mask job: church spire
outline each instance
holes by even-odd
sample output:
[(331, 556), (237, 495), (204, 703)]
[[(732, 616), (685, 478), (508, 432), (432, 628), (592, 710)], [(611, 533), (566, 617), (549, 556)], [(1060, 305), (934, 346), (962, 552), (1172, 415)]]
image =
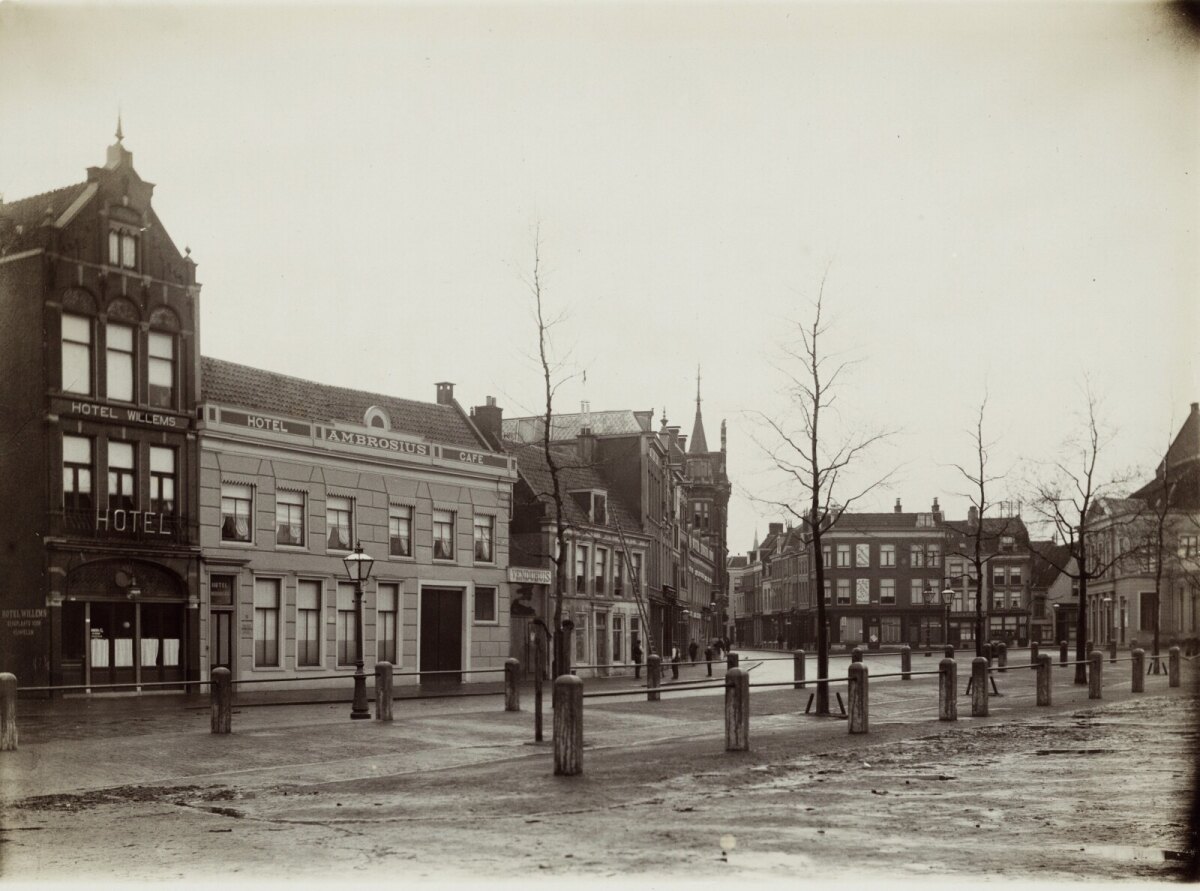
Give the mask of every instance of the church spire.
[(117, 126), (115, 136), (118, 144), (122, 143), (123, 139), (122, 116), (119, 108), (118, 115)]
[(688, 450), (690, 454), (698, 454), (707, 453), (708, 449), (701, 414), (701, 394), (700, 387), (701, 383), (700, 366), (697, 365), (697, 387), (695, 420)]

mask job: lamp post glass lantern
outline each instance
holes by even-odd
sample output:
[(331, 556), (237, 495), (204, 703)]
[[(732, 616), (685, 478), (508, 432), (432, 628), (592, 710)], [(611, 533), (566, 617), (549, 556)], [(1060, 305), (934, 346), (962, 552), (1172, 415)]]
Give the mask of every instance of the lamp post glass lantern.
[(370, 715), (367, 702), (366, 683), (363, 652), (363, 586), (368, 579), (373, 566), (374, 559), (365, 553), (360, 542), (353, 552), (343, 558), (347, 573), (354, 584), (355, 608), (355, 660), (354, 691), (351, 715), (351, 719), (369, 719)]
[(949, 645), (949, 623), (950, 607), (955, 591), (947, 586), (941, 592), (941, 601), (943, 608), (943, 646)]

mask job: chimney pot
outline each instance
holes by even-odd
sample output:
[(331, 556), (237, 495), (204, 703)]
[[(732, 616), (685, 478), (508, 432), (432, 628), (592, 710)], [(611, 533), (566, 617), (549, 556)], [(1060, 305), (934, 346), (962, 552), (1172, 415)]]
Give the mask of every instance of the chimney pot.
[(894, 511), (896, 513), (902, 513), (901, 499), (898, 497), (895, 502)]
[(454, 382), (438, 382), (436, 385), (437, 404), (444, 405), (448, 405), (452, 404), (454, 397)]

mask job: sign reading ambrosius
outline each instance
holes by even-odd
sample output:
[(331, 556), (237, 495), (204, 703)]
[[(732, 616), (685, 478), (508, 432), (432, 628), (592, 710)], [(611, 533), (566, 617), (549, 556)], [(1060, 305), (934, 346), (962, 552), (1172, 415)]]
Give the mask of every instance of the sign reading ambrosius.
[(378, 449), (399, 454), (425, 456), (429, 455), (429, 445), (424, 443), (330, 428), (321, 428), (321, 438), (328, 442), (333, 443)]

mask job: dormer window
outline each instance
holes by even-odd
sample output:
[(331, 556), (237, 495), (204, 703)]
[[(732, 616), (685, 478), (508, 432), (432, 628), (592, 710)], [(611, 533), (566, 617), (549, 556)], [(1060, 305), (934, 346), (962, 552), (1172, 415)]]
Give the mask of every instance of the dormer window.
[(1012, 551), (1015, 546), (1015, 540), (1014, 536), (1008, 535), (1003, 535), (1000, 540), (1000, 549), (1003, 551)]
[(571, 496), (579, 507), (587, 516), (591, 523), (597, 525), (607, 525), (607, 497), (606, 492), (599, 490), (580, 490), (571, 492)]
[(364, 423), (368, 427), (385, 430), (390, 430), (390, 422), (387, 414), (383, 409), (378, 406), (371, 406), (366, 411), (364, 417)]
[(138, 236), (133, 230), (113, 228), (109, 231), (108, 246), (108, 264), (126, 269), (135, 269), (137, 265)]

